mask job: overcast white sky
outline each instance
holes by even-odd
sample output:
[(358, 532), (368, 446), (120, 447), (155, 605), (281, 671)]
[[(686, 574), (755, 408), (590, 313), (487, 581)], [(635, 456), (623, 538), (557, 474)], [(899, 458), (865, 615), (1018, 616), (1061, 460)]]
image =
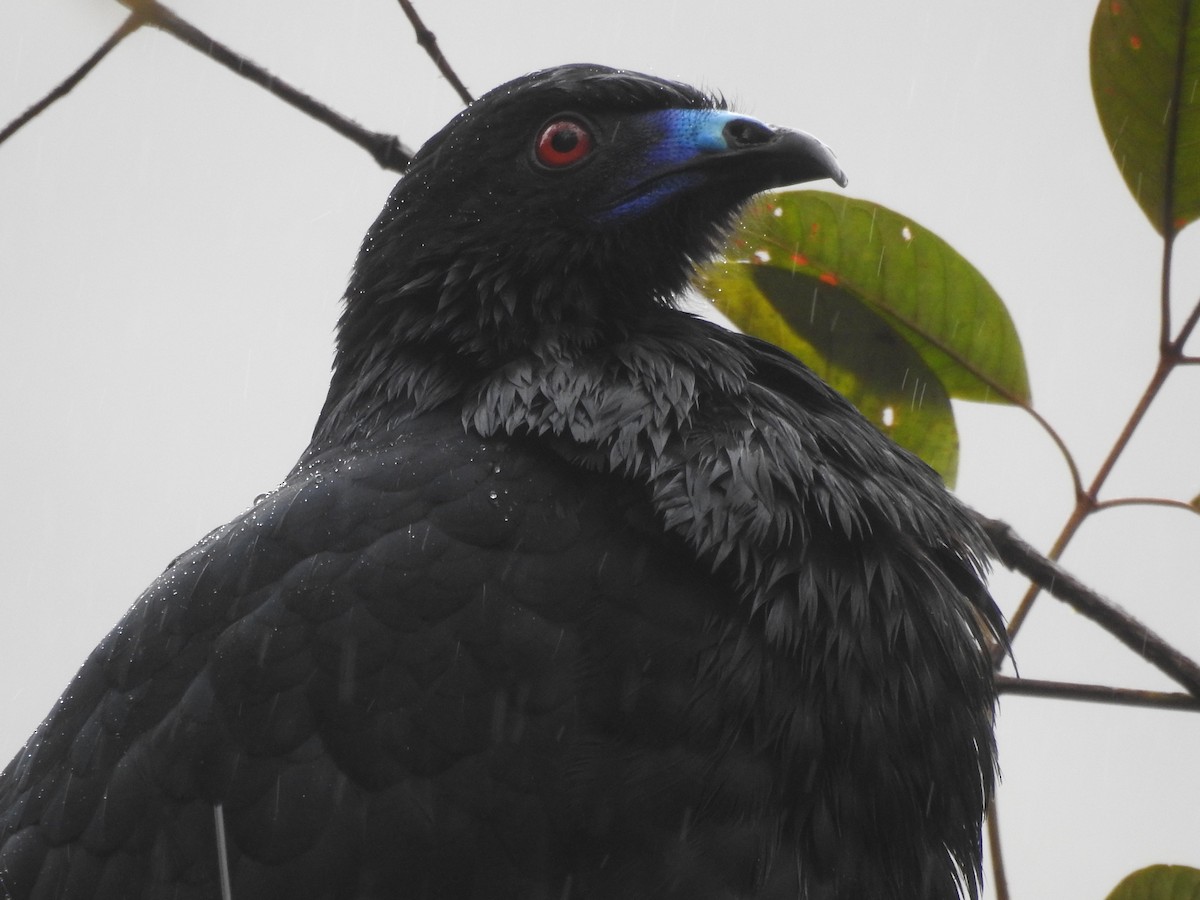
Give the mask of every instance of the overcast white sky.
[[(165, 35), (147, 31), (131, 37), (66, 99), (0, 148), (0, 759), (9, 759), (45, 713), (87, 653), (171, 558), (280, 481), (305, 445), (326, 386), (337, 303), (360, 240), (394, 181), (357, 148)], [(1122, 185), (1095, 118), (1086, 69), (1091, 0), (1021, 0), (1003, 4), (949, 0), (538, 3), (533, 0), (437, 0), (420, 10), (468, 85), (476, 94), (522, 72), (564, 61), (596, 61), (674, 77), (723, 91), (741, 111), (813, 132), (834, 148), (851, 180), (849, 194), (882, 202), (940, 233), (979, 267), (1008, 303), (1025, 345), (1037, 406), (1065, 436), (1090, 479), (1154, 366), (1159, 242)], [(1200, 865), (1200, 715), (1006, 698), (998, 727), (1004, 776), (999, 808), (1014, 898), (1101, 898), (1129, 870), (1158, 861)], [(395, 0), (180, 0), (172, 7), (205, 30), (341, 111), (416, 147), (459, 108), (455, 96), (417, 47)], [(1087, 525), (1064, 559), (1070, 569), (1200, 657), (1200, 517), (1158, 509), (1107, 512)], [(958, 492), (984, 513), (1007, 519), (1036, 546), (1049, 546), (1072, 501), (1066, 470), (1049, 441), (1023, 414), (996, 407), (958, 406), (964, 450)], [(110, 0), (4, 0), (0, 5), (0, 124), (6, 123), (75, 67), (119, 24), (125, 11)], [(1200, 369), (1176, 375), (1105, 492), (1190, 498), (1200, 492)], [(1022, 675), (1169, 689), (1169, 683), (1083, 619), (1044, 597), (1015, 645)], [(1178, 310), (1200, 294), (1200, 241), (1190, 233), (1179, 244)], [(1012, 611), (1023, 584), (1002, 574), (993, 584), (1003, 608)]]

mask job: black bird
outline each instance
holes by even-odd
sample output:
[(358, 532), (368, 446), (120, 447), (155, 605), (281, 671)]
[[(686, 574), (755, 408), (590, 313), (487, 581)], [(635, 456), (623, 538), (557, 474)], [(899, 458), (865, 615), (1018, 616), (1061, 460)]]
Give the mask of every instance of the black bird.
[(571, 65), (515, 79), (468, 107), (422, 148), (366, 237), (345, 298), (331, 387), (311, 444), (281, 487), (175, 560), (91, 655), (59, 702), (0, 779), (0, 896), (22, 900), (58, 898), (391, 898), (453, 900), (803, 898), (807, 900), (941, 900), (979, 893), (980, 823), (994, 780), (993, 699), (987, 641), (1002, 625), (980, 575), (986, 538), (928, 468), (890, 442), (791, 355), (675, 309), (695, 261), (709, 256), (746, 198), (768, 187), (844, 175), (816, 139), (725, 111), (722, 103), (688, 86), (597, 66)]

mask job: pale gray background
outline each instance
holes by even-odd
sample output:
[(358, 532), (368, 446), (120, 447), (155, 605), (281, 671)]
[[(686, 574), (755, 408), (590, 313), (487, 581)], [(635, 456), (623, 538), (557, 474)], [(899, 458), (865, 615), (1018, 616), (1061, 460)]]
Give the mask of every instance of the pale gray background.
[[(0, 759), (15, 753), (96, 642), (174, 555), (273, 487), (303, 448), (324, 395), (337, 303), (360, 239), (394, 181), (360, 150), (167, 36), (147, 30), (130, 38), (69, 97), (0, 149)], [(837, 151), (855, 195), (881, 201), (941, 233), (982, 270), (1009, 304), (1025, 344), (1038, 406), (1064, 433), (1090, 478), (1154, 366), (1159, 242), (1121, 183), (1094, 115), (1085, 60), (1094, 2), (907, 0), (628, 2), (426, 1), (421, 12), (474, 92), (548, 63), (597, 60), (722, 89), (742, 111), (814, 132)], [(1006, 698), (999, 727), (1005, 782), (999, 799), (1013, 895), (1018, 898), (1102, 898), (1126, 871), (1157, 861), (1200, 863), (1200, 715)], [(392, 0), (179, 0), (174, 7), (199, 26), (372, 129), (396, 132), (414, 148), (458, 109)], [(1093, 519), (1066, 555), (1068, 566), (1199, 656), (1200, 616), (1196, 595), (1200, 518), (1171, 510), (1121, 510)], [(958, 406), (964, 449), (959, 493), (986, 513), (1007, 519), (1038, 546), (1047, 547), (1070, 509), (1070, 484), (1056, 450), (1025, 415), (998, 407)], [(7, 122), (83, 60), (123, 18), (123, 9), (105, 0), (0, 0), (0, 122)], [(1108, 494), (1159, 494), (1187, 499), (1200, 492), (1200, 369), (1177, 375), (1112, 480)], [(1024, 675), (1168, 688), (1168, 682), (1055, 600), (1042, 599), (1015, 646)], [(1179, 297), (1195, 299), (1200, 288), (1200, 243), (1191, 233), (1179, 244)], [(1002, 573), (994, 586), (1005, 610), (1012, 609), (1023, 585)]]

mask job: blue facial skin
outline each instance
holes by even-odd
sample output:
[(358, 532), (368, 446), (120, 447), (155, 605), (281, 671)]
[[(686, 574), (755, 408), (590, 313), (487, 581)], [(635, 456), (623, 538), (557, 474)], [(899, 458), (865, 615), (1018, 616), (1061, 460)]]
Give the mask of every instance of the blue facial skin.
[[(600, 216), (602, 222), (636, 216), (652, 208), (664, 199), (683, 190), (697, 186), (704, 180), (704, 174), (694, 170), (672, 171), (703, 155), (725, 152), (729, 149), (723, 130), (730, 121), (748, 118), (728, 111), (672, 109), (641, 115), (633, 126), (645, 132), (647, 145), (640, 165), (631, 168), (644, 174), (638, 180), (627, 185), (626, 191), (634, 191), (641, 187), (646, 189), (630, 194), (622, 193), (623, 200)], [(655, 177), (656, 171), (666, 173), (661, 177)]]

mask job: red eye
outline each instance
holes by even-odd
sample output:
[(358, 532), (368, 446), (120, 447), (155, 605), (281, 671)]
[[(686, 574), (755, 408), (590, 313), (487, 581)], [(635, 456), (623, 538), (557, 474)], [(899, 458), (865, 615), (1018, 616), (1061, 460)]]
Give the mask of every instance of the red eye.
[(583, 160), (591, 151), (593, 144), (592, 136), (588, 129), (577, 121), (569, 119), (560, 119), (552, 122), (545, 126), (538, 136), (535, 147), (535, 154), (539, 163), (550, 168), (562, 168), (570, 166)]

